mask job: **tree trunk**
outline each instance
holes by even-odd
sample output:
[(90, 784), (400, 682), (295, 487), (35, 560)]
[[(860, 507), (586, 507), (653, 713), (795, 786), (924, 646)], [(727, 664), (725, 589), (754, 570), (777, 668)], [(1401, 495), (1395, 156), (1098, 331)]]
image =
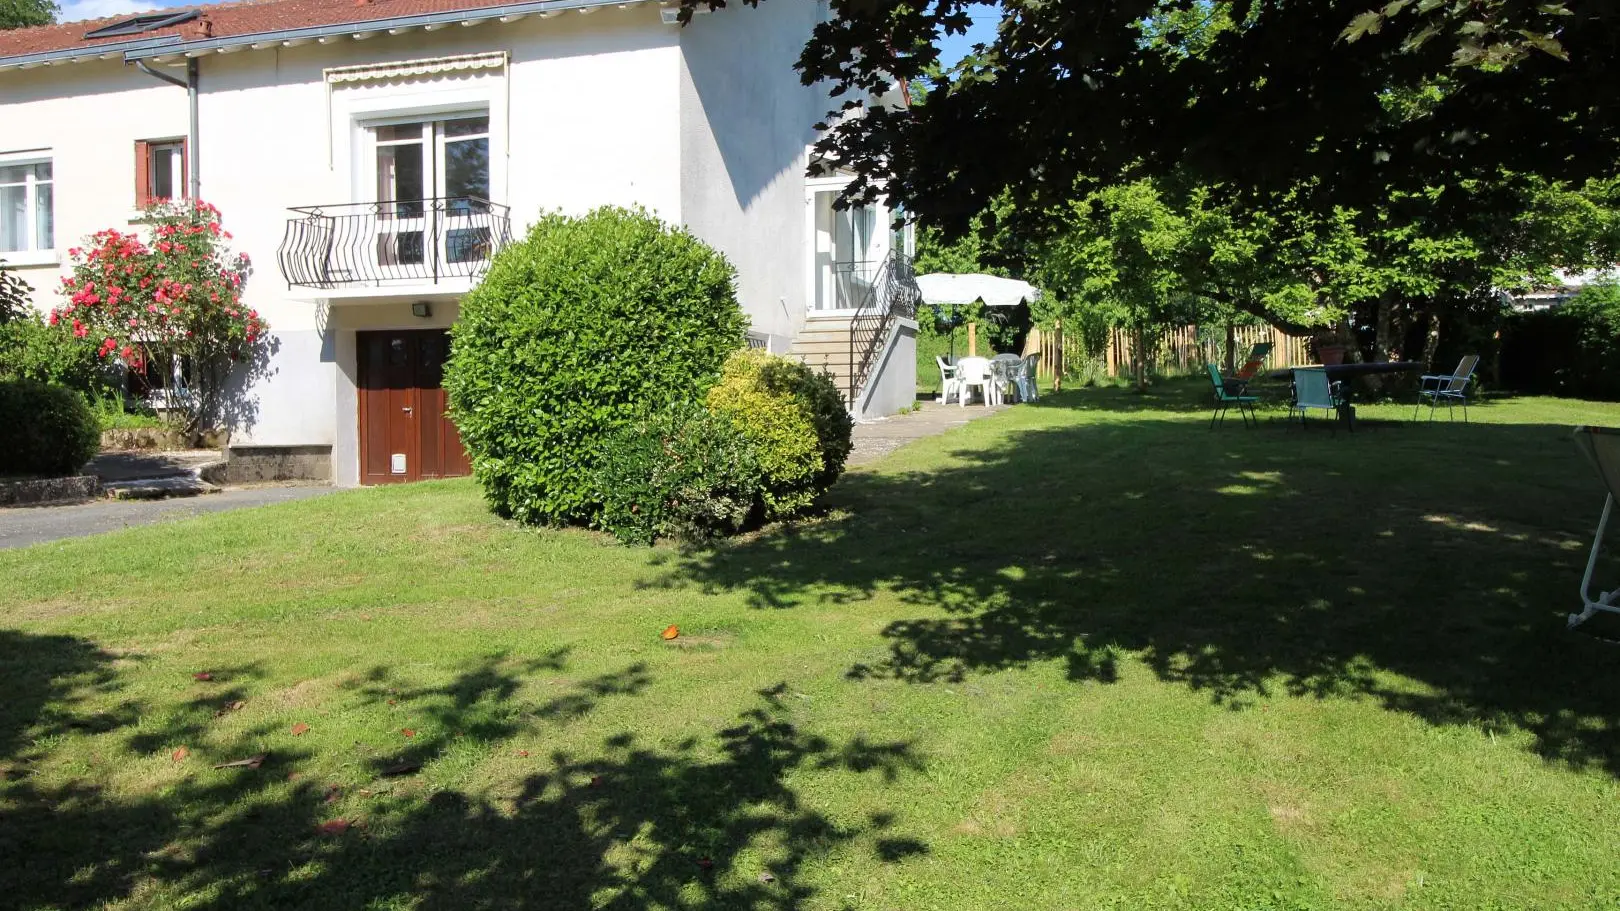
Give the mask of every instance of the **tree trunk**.
[[(1375, 322), (1375, 336), (1372, 357), (1373, 362), (1390, 361), (1388, 354), (1392, 345), (1392, 334), (1394, 326), (1394, 314), (1395, 304), (1386, 296), (1378, 300)], [(1382, 395), (1386, 391), (1384, 377), (1375, 375), (1367, 376), (1367, 385), (1370, 392), (1375, 395)]]
[(1440, 337), (1441, 319), (1438, 313), (1431, 312), (1428, 331), (1426, 336), (1422, 360), (1425, 370), (1433, 370), (1436, 353)]
[(1225, 324), (1224, 369), (1229, 376), (1235, 369), (1236, 345), (1234, 324), (1228, 319)]
[(1146, 390), (1146, 355), (1145, 330), (1139, 325), (1136, 329), (1133, 347), (1134, 363), (1136, 378), (1136, 388), (1140, 393)]

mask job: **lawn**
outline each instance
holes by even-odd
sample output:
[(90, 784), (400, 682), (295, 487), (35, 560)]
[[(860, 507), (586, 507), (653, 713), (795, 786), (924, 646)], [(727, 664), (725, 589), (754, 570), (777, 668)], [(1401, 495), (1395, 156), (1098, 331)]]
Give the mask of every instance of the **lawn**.
[[(1474, 409), (1474, 423), (1369, 426), (1357, 434), (1207, 427), (1197, 384), (1174, 383), (1149, 396), (1097, 389), (1055, 395), (917, 444), (840, 482), (829, 516), (711, 550), (621, 549), (588, 532), (520, 530), (489, 516), (466, 481), (364, 491), (0, 553), (0, 892), (13, 907), (1073, 909), (1594, 908), (1620, 904), (1620, 623), (1566, 632), (1602, 490), (1568, 439), (1571, 423), (1620, 424), (1620, 406), (1515, 398)], [(263, 755), (259, 767), (215, 765)]]

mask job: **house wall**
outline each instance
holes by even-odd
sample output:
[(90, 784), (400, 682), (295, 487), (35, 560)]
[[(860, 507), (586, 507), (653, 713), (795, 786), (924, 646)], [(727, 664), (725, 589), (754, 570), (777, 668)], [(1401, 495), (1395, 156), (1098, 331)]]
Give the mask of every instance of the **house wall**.
[[(111, 228), (129, 231), (135, 210), (134, 144), (136, 140), (185, 136), (189, 113), (185, 93), (117, 61), (95, 61), (57, 69), (0, 72), (0, 153), (47, 151), (53, 160), (56, 255), (49, 262), (15, 266), (16, 272), (33, 287), (34, 305), (44, 311), (60, 303), (58, 292), (68, 249), (95, 231)], [(19, 260), (15, 255), (0, 254), (12, 266)]]
[[(488, 108), (491, 122), (491, 196), (510, 207), (514, 237), (547, 210), (581, 213), (602, 204), (642, 205), (721, 248), (740, 270), (739, 295), (757, 330), (771, 333), (782, 349), (803, 320), (809, 283), (804, 152), (829, 104), (824, 92), (802, 86), (792, 65), (814, 25), (826, 15), (825, 0), (722, 9), (683, 28), (663, 24), (653, 3), (406, 34), (208, 55), (200, 60), (198, 164), (202, 197), (220, 207), (236, 248), (256, 264), (243, 299), (271, 324), (267, 361), (242, 374), (232, 443), (264, 447), (332, 446), (335, 482), (358, 480), (354, 334), (365, 329), (446, 327), (455, 318), (458, 295), (440, 289), (382, 298), (288, 289), (275, 261), (292, 207), (372, 200), (376, 189), (357, 185), (357, 122), (369, 117)], [(0, 73), (0, 153), (48, 148), (55, 162), (57, 262), (20, 269), (42, 310), (54, 306), (68, 248), (96, 229), (134, 227), (134, 141), (187, 135), (187, 93), (114, 60)], [(327, 87), (326, 68), (504, 51), (510, 55), (507, 68)], [(410, 303), (429, 300), (433, 317), (413, 318)]]
[(814, 26), (828, 15), (823, 0), (801, 0), (792, 3), (736, 4), (712, 14), (694, 16), (691, 24), (681, 31), (680, 148), (682, 163), (681, 212), (694, 232), (724, 252), (739, 271), (739, 299), (757, 331), (772, 334), (776, 349), (782, 350), (803, 322), (806, 306), (807, 237), (804, 180), (807, 146), (817, 138), (813, 126), (831, 106), (824, 89), (803, 86), (793, 66)]

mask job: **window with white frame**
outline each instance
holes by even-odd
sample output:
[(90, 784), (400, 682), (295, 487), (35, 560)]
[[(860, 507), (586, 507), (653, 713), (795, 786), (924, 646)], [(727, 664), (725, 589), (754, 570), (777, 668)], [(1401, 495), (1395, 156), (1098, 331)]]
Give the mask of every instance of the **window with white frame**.
[(42, 156), (0, 156), (0, 254), (48, 251), (54, 249), (54, 180), (52, 159)]

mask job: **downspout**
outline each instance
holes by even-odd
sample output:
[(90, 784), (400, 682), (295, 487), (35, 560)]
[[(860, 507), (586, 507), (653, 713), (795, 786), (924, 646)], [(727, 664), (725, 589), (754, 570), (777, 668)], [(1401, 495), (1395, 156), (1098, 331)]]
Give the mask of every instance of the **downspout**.
[(188, 197), (194, 200), (200, 199), (199, 134), (198, 92), (199, 74), (199, 64), (197, 58), (187, 58), (186, 79), (181, 79), (170, 74), (154, 69), (142, 58), (135, 61), (137, 67), (150, 76), (187, 90), (189, 119), (187, 145)]

